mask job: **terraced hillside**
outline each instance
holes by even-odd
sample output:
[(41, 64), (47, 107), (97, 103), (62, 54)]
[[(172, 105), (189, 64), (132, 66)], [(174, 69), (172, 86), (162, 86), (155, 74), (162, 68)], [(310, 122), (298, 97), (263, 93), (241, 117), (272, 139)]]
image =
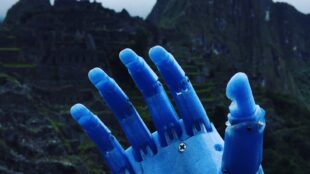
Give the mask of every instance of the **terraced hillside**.
[[(57, 3), (52, 7), (48, 0), (21, 0), (10, 9), (3, 25), (0, 29), (0, 92), (1, 99), (0, 120), (0, 173), (43, 173), (105, 173), (106, 169), (100, 155), (72, 119), (69, 113), (70, 107), (77, 102), (83, 102), (98, 114), (115, 130), (120, 130), (109, 111), (104, 107), (95, 90), (90, 84), (87, 78), (88, 70), (97, 66), (101, 67), (123, 84), (128, 81), (129, 77), (118, 59), (118, 52), (125, 47), (132, 47), (140, 52), (145, 51), (152, 39), (152, 26), (137, 18), (131, 18), (126, 11), (119, 13), (104, 8), (98, 3), (70, 1), (72, 3)], [(126, 143), (120, 131), (115, 132), (125, 145)]]
[(251, 79), (256, 102), (267, 110), (268, 125), (265, 138), (264, 165), (265, 173), (310, 173), (309, 159), (310, 153), (309, 127), (310, 113), (309, 109), (310, 97), (309, 39), (310, 24), (309, 15), (301, 14), (287, 4), (273, 3), (269, 0), (256, 1), (226, 0), (212, 1), (159, 0), (147, 20), (130, 17), (125, 10), (120, 13), (104, 8), (97, 2), (58, 0), (53, 7), (48, 0), (21, 0), (12, 7), (0, 28), (0, 173), (68, 173), (106, 173), (107, 169), (97, 150), (69, 115), (69, 107), (79, 101), (88, 106), (103, 119), (125, 146), (128, 145), (116, 121), (103, 104), (97, 93), (86, 78), (89, 69), (98, 66), (107, 71), (120, 84), (150, 127), (154, 130), (142, 97), (134, 86), (125, 69), (118, 59), (118, 52), (125, 47), (131, 47), (146, 58), (149, 46), (157, 44), (163, 45), (173, 54), (182, 66), (192, 82), (207, 111), (210, 118), (220, 133), (224, 133), (227, 110), (230, 101), (225, 97), (226, 82), (237, 71), (245, 71)]

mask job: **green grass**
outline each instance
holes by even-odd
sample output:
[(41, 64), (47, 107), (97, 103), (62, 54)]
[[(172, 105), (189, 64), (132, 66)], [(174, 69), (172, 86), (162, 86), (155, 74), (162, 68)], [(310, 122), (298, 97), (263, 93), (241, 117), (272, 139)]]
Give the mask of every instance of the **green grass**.
[(211, 92), (212, 88), (205, 88), (201, 89), (195, 91), (197, 92), (195, 93), (203, 95), (207, 95)]
[(54, 130), (59, 136), (62, 141), (62, 143), (66, 149), (67, 151), (71, 152), (72, 150), (70, 140), (66, 138), (63, 132), (64, 128), (65, 128), (65, 124), (62, 122), (52, 119), (48, 118), (48, 120), (50, 124)]
[(53, 128), (57, 133), (61, 133), (62, 128), (63, 130), (64, 124), (58, 121), (52, 119), (48, 119), (50, 123)]
[(1, 73), (0, 74), (0, 79), (5, 79), (9, 82), (15, 86), (21, 86), (20, 82), (13, 77), (8, 75), (9, 74)]
[(6, 37), (9, 39), (15, 39), (17, 37), (13, 35), (10, 35)]
[(90, 150), (95, 148), (94, 142), (93, 144), (90, 140), (88, 140), (78, 146), (79, 151), (84, 152), (86, 152)]
[(199, 72), (187, 72), (186, 74), (191, 77), (194, 76), (199, 76), (203, 74)]
[(2, 47), (1, 49), (0, 47), (0, 52), (3, 51), (16, 52), (18, 52), (22, 49), (15, 47)]
[(4, 67), (9, 68), (34, 68), (37, 66), (33, 64), (24, 64), (10, 63), (6, 63), (1, 65)]
[(202, 98), (200, 99), (202, 103), (208, 103), (216, 101), (216, 98), (214, 97), (205, 97), (207, 98)]

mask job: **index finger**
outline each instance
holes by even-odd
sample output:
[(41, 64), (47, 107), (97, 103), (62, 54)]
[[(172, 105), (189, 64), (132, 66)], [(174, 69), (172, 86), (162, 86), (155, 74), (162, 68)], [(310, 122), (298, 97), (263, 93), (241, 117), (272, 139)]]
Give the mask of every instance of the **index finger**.
[(161, 46), (156, 46), (151, 48), (149, 52), (150, 57), (157, 67), (161, 75), (167, 84), (168, 87), (171, 92), (174, 99), (182, 117), (183, 118), (186, 130), (189, 135), (193, 135), (195, 131), (201, 131), (204, 127), (208, 131), (212, 130), (211, 124), (201, 102), (198, 97), (191, 83), (183, 70), (172, 55), (168, 52)]

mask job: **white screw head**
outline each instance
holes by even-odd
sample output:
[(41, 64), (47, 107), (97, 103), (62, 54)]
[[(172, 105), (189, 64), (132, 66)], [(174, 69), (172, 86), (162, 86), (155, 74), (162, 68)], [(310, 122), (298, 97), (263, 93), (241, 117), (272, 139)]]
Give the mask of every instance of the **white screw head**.
[(178, 147), (179, 151), (180, 152), (184, 152), (186, 149), (186, 144), (182, 142), (182, 143), (179, 144), (179, 149)]

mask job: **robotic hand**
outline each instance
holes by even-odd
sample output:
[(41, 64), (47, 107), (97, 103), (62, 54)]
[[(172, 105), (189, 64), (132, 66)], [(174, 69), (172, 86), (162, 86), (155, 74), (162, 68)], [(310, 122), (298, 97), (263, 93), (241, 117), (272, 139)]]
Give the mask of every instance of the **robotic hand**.
[(116, 116), (131, 146), (125, 151), (105, 125), (101, 122), (99, 118), (81, 104), (74, 105), (71, 109), (71, 114), (97, 146), (111, 171), (116, 174), (165, 174), (169, 173), (182, 174), (262, 174), (263, 170), (260, 165), (262, 160), (262, 152), (263, 134), (265, 126), (265, 112), (255, 103), (247, 76), (243, 73), (238, 73), (232, 77), (227, 86), (227, 97), (232, 100), (229, 110), (227, 125), (224, 142), (213, 125), (209, 120), (205, 111), (192, 85), (183, 71), (172, 55), (160, 46), (155, 46), (149, 50), (150, 59), (154, 62), (167, 85), (175, 101), (182, 119), (178, 118), (177, 114), (169, 100), (165, 91), (157, 76), (143, 59), (130, 49), (126, 49), (120, 52), (120, 59), (127, 68), (132, 78), (144, 97), (152, 119), (157, 131), (151, 134), (128, 98), (113, 79), (102, 70), (98, 68), (92, 69), (89, 73), (89, 79), (98, 90), (103, 99)]

